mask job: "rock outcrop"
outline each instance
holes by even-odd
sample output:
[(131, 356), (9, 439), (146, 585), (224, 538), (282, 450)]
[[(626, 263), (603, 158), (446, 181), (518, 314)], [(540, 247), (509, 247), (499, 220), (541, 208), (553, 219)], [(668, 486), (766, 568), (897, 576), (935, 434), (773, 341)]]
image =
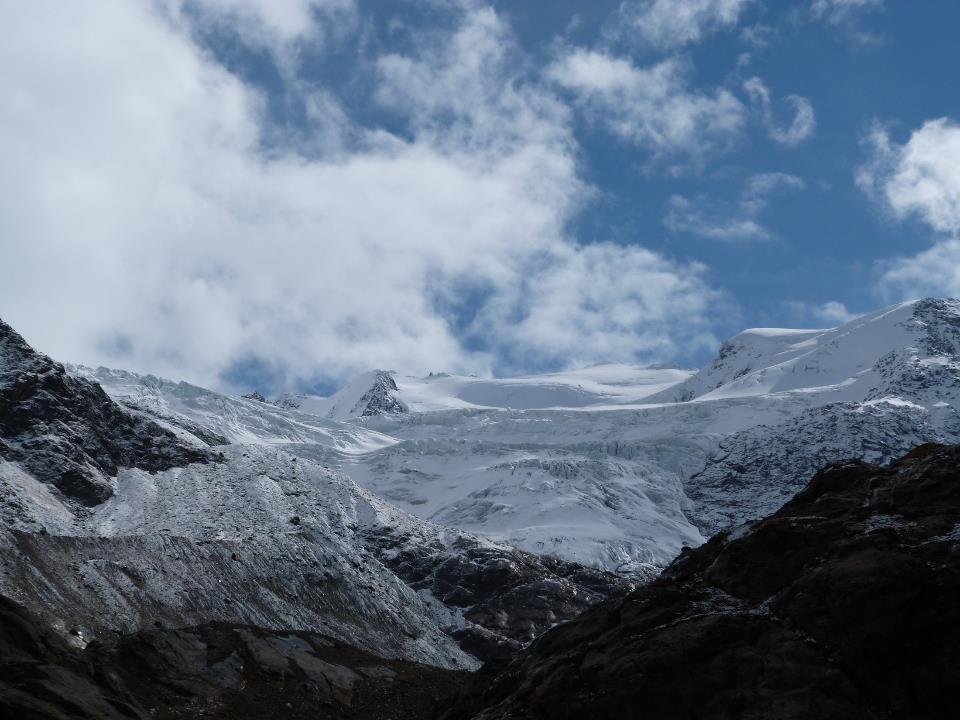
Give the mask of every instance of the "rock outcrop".
[(426, 590), (448, 607), (460, 610), (468, 624), (450, 631), (464, 650), (485, 661), (504, 657), (521, 648), (553, 626), (572, 619), (597, 602), (624, 594), (635, 587), (635, 583), (615, 574), (553, 557), (536, 555), (505, 546), (481, 541), (469, 535), (460, 535), (447, 547), (438, 542), (411, 541), (381, 527), (378, 533), (368, 533), (368, 545), (386, 565), (415, 590)]
[(133, 467), (149, 471), (163, 470), (192, 463), (209, 461), (212, 455), (204, 449), (181, 442), (173, 432), (142, 416), (128, 411), (110, 399), (96, 383), (70, 375), (61, 364), (34, 350), (8, 325), (0, 321), (0, 458), (17, 463), (39, 481), (53, 486), (67, 499), (86, 506), (101, 504), (113, 494), (113, 479), (121, 467)]
[(359, 411), (359, 416), (366, 417), (383, 414), (405, 413), (407, 409), (404, 404), (395, 397), (393, 393), (399, 389), (390, 373), (378, 369), (374, 374), (373, 382), (368, 390), (360, 399), (356, 407)]

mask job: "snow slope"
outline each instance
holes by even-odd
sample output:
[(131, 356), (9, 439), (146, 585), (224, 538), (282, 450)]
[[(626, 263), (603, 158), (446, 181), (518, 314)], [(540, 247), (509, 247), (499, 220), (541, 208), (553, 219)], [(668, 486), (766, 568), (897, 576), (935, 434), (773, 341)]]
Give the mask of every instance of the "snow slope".
[(314, 445), (333, 454), (361, 454), (385, 447), (397, 441), (392, 438), (360, 426), (332, 421), (316, 413), (307, 412), (241, 397), (232, 397), (183, 382), (176, 382), (149, 375), (140, 375), (120, 370), (71, 366), (74, 373), (98, 383), (120, 404), (166, 422), (168, 426), (186, 436), (206, 433), (230, 443), (285, 445), (300, 443)]
[[(27, 604), (62, 626), (81, 629), (87, 638), (109, 630), (133, 631), (156, 623), (176, 627), (220, 620), (276, 629), (322, 630), (353, 645), (378, 648), (380, 652), (442, 666), (469, 667), (476, 665), (442, 629), (465, 621), (429, 596), (415, 592), (365, 549), (364, 534), (387, 522), (392, 528), (420, 524), (365, 492), (344, 476), (266, 445), (227, 445), (221, 463), (191, 465), (157, 473), (128, 469), (120, 471), (114, 496), (90, 512), (67, 519), (62, 512), (48, 525), (45, 509), (33, 506), (33, 518), (7, 518), (0, 535), (4, 571), (0, 576), (0, 592)], [(10, 480), (15, 469), (0, 463), (0, 483)], [(38, 524), (50, 530), (35, 533)]]

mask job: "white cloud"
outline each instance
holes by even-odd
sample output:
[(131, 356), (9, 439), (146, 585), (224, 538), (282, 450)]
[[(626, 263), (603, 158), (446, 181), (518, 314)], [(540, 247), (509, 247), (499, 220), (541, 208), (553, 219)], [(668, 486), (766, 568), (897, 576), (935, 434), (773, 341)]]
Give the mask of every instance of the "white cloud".
[(707, 34), (723, 29), (730, 29), (736, 25), (742, 13), (754, 0), (645, 0), (641, 2), (626, 2), (621, 5), (618, 19), (621, 35), (633, 35), (644, 44), (659, 48), (671, 48), (700, 41)]
[(765, 48), (769, 46), (772, 41), (776, 36), (776, 31), (772, 26), (762, 23), (757, 23), (747, 27), (742, 30), (739, 37), (743, 42), (756, 48)]
[(918, 130), (914, 131), (906, 144), (902, 146), (896, 145), (882, 128), (875, 126), (867, 138), (872, 150), (871, 162), (859, 171), (857, 181), (862, 189), (879, 195), (899, 218), (916, 216), (940, 233), (960, 234), (960, 126), (945, 117), (927, 122)]
[(204, 30), (214, 28), (229, 31), (250, 47), (266, 50), (271, 54), (287, 82), (294, 82), (301, 49), (309, 45), (314, 51), (332, 38), (340, 37), (354, 28), (357, 17), (356, 0), (158, 0), (158, 4), (168, 16), (183, 27)]
[[(416, 372), (442, 368), (480, 372), (524, 359), (572, 359), (573, 337), (582, 330), (599, 352), (655, 360), (708, 336), (701, 312), (711, 294), (699, 266), (675, 264), (640, 248), (580, 247), (565, 236), (567, 223), (588, 193), (576, 172), (575, 147), (563, 106), (522, 77), (509, 30), (491, 10), (468, 10), (454, 33), (408, 58), (390, 56), (379, 63), (380, 102), (404, 115), (408, 126), (403, 137), (357, 126), (337, 100), (320, 89), (311, 106), (324, 143), (338, 147), (341, 132), (354, 138), (337, 152), (319, 155), (281, 146), (262, 152), (267, 122), (261, 98), (196, 45), (181, 17), (157, 14), (156, 5), (118, 0), (66, 5), (40, 1), (0, 7), (0, 201), (0, 256), (5, 261), (0, 304), (7, 319), (42, 349), (64, 359), (108, 364), (218, 385), (235, 363), (253, 360), (271, 367), (286, 384), (333, 378), (378, 365)], [(584, 302), (560, 291), (603, 281), (612, 286)], [(271, 21), (286, 38), (302, 32), (295, 15)], [(631, 268), (631, 278), (611, 279), (623, 267)], [(676, 320), (679, 310), (690, 314), (688, 328)], [(565, 302), (569, 317), (549, 305)], [(529, 333), (510, 330), (516, 319)]]
[(717, 341), (706, 319), (725, 303), (725, 298), (708, 285), (703, 264), (675, 264), (652, 252), (639, 248), (598, 243), (580, 248), (570, 245), (560, 246), (542, 260), (543, 270), (527, 279), (517, 293), (506, 292), (477, 319), (477, 329), (484, 333), (501, 333), (512, 361), (519, 366), (543, 360), (577, 366), (598, 359), (628, 361), (641, 346), (654, 356), (669, 357), (715, 347)]
[(939, 296), (960, 297), (960, 240), (952, 238), (936, 242), (932, 247), (914, 256), (901, 258), (882, 263), (884, 271), (881, 281), (881, 291), (886, 297), (902, 299), (929, 296)]
[(815, 19), (822, 19), (835, 24), (846, 22), (859, 13), (880, 8), (883, 4), (883, 0), (813, 0), (810, 6), (811, 13)]
[(316, 16), (355, 12), (355, 0), (166, 0), (169, 7), (179, 12), (196, 12), (209, 18), (230, 23), (232, 27), (241, 30), (251, 30), (258, 28), (283, 41), (290, 41), (317, 34)]
[(669, 59), (647, 68), (638, 68), (628, 60), (593, 51), (578, 49), (567, 53), (548, 68), (548, 75), (554, 82), (572, 92), (589, 117), (620, 137), (658, 156), (681, 153), (697, 158), (709, 152), (727, 147), (738, 138), (745, 118), (744, 106), (728, 91), (722, 88), (710, 93), (698, 93), (688, 88), (689, 65), (677, 59)]
[(794, 114), (787, 126), (782, 126), (775, 119), (769, 90), (760, 78), (754, 77), (746, 81), (743, 86), (760, 116), (771, 138), (778, 143), (791, 147), (795, 146), (812, 135), (816, 125), (814, 108), (808, 98), (797, 95), (789, 95), (784, 98), (784, 102)]
[(448, 41), (438, 44), (422, 39), (420, 57), (408, 57), (392, 54), (381, 57), (377, 64), (383, 81), (376, 96), (382, 105), (407, 117), (420, 136), (451, 147), (465, 147), (471, 151), (502, 152), (521, 149), (532, 144), (562, 149), (566, 158), (573, 142), (569, 132), (567, 107), (541, 88), (525, 81), (518, 70), (511, 67), (519, 55), (504, 21), (489, 7), (470, 12), (469, 19)]
[(811, 308), (811, 314), (817, 319), (834, 326), (839, 326), (857, 317), (857, 314), (849, 311), (844, 303), (836, 301), (830, 301), (821, 305)]
[(881, 127), (875, 126), (867, 140), (872, 152), (870, 162), (858, 172), (857, 183), (866, 192), (881, 202), (899, 219), (916, 218), (945, 236), (927, 250), (911, 257), (905, 257), (883, 263), (882, 289), (889, 295), (904, 297), (941, 294), (960, 296), (960, 157), (960, 125), (945, 117), (925, 122), (903, 145), (897, 145)]
[(668, 211), (663, 223), (673, 232), (687, 232), (712, 239), (729, 241), (770, 240), (776, 235), (762, 223), (762, 215), (768, 206), (771, 194), (781, 191), (792, 191), (803, 189), (805, 185), (801, 178), (784, 173), (760, 173), (749, 178), (737, 201), (733, 203), (724, 203), (703, 195), (691, 200), (678, 194), (670, 198)]
[(830, 301), (820, 304), (796, 301), (787, 303), (786, 305), (798, 326), (808, 326), (812, 324), (823, 328), (840, 326), (859, 316), (860, 313), (851, 312), (844, 303), (837, 301)]

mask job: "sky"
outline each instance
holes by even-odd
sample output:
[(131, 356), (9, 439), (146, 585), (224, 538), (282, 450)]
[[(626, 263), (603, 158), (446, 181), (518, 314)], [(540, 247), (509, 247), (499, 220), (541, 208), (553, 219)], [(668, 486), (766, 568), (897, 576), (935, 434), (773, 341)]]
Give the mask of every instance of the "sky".
[(813, 0), (784, 3), (765, 0), (114, 0), (0, 2), (0, 315), (37, 347), (63, 361), (130, 369), (226, 390), (330, 392), (358, 372), (379, 368), (420, 375), (432, 370), (506, 376), (609, 361), (702, 366), (724, 339), (750, 326), (827, 327), (912, 296), (960, 296), (960, 52), (954, 43), (960, 4), (947, 0)]

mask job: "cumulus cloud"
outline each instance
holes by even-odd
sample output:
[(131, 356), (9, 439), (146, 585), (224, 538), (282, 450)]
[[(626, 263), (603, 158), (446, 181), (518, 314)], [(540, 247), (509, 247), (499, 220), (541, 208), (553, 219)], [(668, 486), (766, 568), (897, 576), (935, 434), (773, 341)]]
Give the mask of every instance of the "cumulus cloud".
[(813, 0), (810, 7), (812, 16), (816, 19), (822, 19), (834, 24), (838, 24), (848, 21), (857, 14), (879, 8), (883, 5), (883, 0)]
[(573, 94), (588, 117), (623, 139), (659, 156), (681, 153), (695, 158), (730, 145), (740, 134), (745, 119), (745, 108), (726, 88), (703, 94), (688, 87), (689, 64), (678, 59), (669, 59), (645, 68), (636, 67), (630, 60), (594, 51), (577, 49), (567, 53), (548, 68), (548, 75), (553, 81)]
[[(574, 357), (572, 336), (584, 332), (577, 359), (588, 345), (623, 358), (658, 359), (703, 340), (709, 332), (699, 313), (712, 295), (700, 266), (677, 264), (637, 247), (580, 246), (566, 235), (568, 222), (588, 195), (576, 171), (576, 150), (564, 106), (523, 77), (509, 29), (491, 9), (468, 8), (452, 31), (411, 56), (388, 55), (373, 63), (377, 87), (373, 101), (399, 115), (403, 133), (359, 126), (332, 94), (313, 95), (313, 116), (340, 151), (304, 154), (296, 144), (263, 147), (269, 122), (262, 98), (197, 45), (191, 17), (124, 0), (68, 5), (41, 1), (0, 7), (0, 211), (4, 268), (0, 302), (4, 316), (42, 349), (64, 359), (123, 367), (227, 387), (237, 367), (261, 366), (275, 375), (278, 388), (336, 379), (376, 365), (415, 373), (437, 368), (482, 372), (540, 358), (561, 364)], [(259, 18), (292, 43), (309, 31), (297, 13)], [(605, 292), (580, 299), (563, 290), (611, 283)], [(227, 10), (261, 7), (222, 1)], [(631, 273), (614, 284), (610, 280), (626, 266)], [(281, 12), (265, 2), (263, 13)]]
[(955, 235), (960, 233), (960, 125), (945, 117), (925, 122), (920, 129), (913, 132), (907, 143), (901, 146), (893, 142), (887, 132), (881, 126), (874, 126), (866, 140), (872, 151), (871, 162), (859, 171), (857, 181), (862, 189), (878, 194), (898, 217), (916, 216), (937, 231)]
[(665, 226), (673, 232), (686, 232), (712, 239), (729, 241), (768, 240), (775, 238), (775, 233), (763, 224), (762, 217), (769, 204), (771, 195), (778, 192), (796, 191), (806, 186), (801, 178), (784, 173), (762, 173), (751, 176), (746, 183), (738, 200), (733, 203), (725, 203), (706, 196), (699, 196), (692, 200), (680, 195), (675, 195), (670, 198), (668, 210), (664, 220)]
[(708, 285), (705, 266), (699, 263), (677, 264), (645, 249), (597, 243), (583, 247), (559, 246), (543, 261), (543, 271), (526, 278), (516, 292), (505, 292), (476, 319), (476, 331), (502, 334), (506, 355), (519, 368), (538, 359), (554, 363), (579, 365), (599, 359), (628, 361), (641, 346), (654, 355), (669, 357), (715, 347), (717, 340), (707, 319), (728, 300)]
[(933, 294), (960, 295), (960, 148), (960, 125), (946, 117), (925, 122), (903, 145), (896, 144), (882, 127), (876, 124), (866, 140), (871, 152), (870, 161), (857, 173), (857, 184), (866, 192), (879, 201), (898, 219), (917, 218), (942, 236), (932, 247), (914, 256), (901, 258), (884, 263), (882, 286), (890, 294), (908, 297)]
[(352, 29), (357, 21), (357, 9), (355, 0), (157, 0), (158, 7), (182, 26), (201, 32), (216, 30), (230, 34), (248, 46), (271, 54), (288, 82), (294, 82), (301, 49), (309, 45), (314, 49)]
[(658, 48), (672, 48), (699, 41), (708, 34), (723, 29), (730, 29), (736, 25), (743, 12), (754, 0), (645, 0), (641, 2), (626, 2), (621, 5), (618, 20), (621, 33), (626, 36), (633, 35), (644, 44)]
[(743, 86), (772, 140), (792, 148), (812, 135), (816, 125), (814, 108), (808, 98), (797, 95), (788, 95), (782, 100), (792, 112), (792, 117), (787, 125), (780, 124), (774, 116), (770, 92), (761, 79), (755, 76), (746, 81)]

